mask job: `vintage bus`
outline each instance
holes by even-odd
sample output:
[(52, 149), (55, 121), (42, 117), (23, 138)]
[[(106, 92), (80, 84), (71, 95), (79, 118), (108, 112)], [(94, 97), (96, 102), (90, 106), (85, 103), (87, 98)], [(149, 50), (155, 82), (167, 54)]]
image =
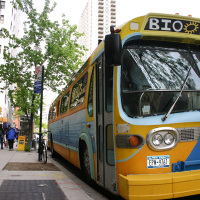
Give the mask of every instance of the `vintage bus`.
[(168, 199), (200, 194), (200, 67), (200, 19), (186, 16), (151, 13), (131, 20), (115, 30), (111, 27), (111, 34), (105, 36), (105, 40), (101, 42), (83, 66), (72, 78), (68, 85), (52, 104), (49, 113), (49, 146), (53, 155), (56, 152), (79, 168), (98, 184), (115, 194), (121, 195), (124, 199)]

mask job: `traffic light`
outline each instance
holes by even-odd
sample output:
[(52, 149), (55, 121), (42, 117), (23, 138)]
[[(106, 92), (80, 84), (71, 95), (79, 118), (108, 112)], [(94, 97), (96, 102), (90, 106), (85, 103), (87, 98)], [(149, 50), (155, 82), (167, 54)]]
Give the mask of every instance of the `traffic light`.
[(0, 107), (0, 116), (2, 113), (2, 107)]

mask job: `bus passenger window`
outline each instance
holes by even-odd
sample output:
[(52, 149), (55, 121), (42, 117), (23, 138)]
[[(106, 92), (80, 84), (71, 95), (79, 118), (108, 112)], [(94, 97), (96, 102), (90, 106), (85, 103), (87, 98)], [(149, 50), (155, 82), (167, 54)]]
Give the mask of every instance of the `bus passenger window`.
[(107, 162), (108, 164), (113, 166), (114, 164), (115, 166), (114, 151), (113, 136), (113, 124), (112, 126), (111, 124), (107, 126), (106, 131), (106, 150)]
[(93, 70), (91, 77), (89, 89), (88, 100), (88, 114), (91, 118), (93, 115), (93, 82), (94, 76), (94, 72)]
[(49, 111), (48, 120), (49, 122), (52, 118), (52, 110), (51, 109)]
[(66, 112), (67, 112), (68, 105), (69, 99), (69, 90), (62, 98), (61, 102), (60, 113), (61, 114), (65, 113)]
[(79, 105), (83, 103), (85, 96), (86, 89), (88, 76), (88, 73), (86, 73), (86, 74), (82, 76), (80, 80), (78, 80), (73, 87), (72, 92), (70, 105), (70, 109), (74, 108)]
[(52, 116), (51, 114), (53, 120), (54, 118), (55, 120), (56, 114), (56, 105), (55, 105), (52, 110)]

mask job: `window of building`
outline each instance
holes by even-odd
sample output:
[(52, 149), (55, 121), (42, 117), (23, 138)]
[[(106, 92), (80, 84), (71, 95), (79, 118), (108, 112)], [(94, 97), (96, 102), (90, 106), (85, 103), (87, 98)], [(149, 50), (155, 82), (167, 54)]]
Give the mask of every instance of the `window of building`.
[(5, 9), (5, 1), (0, 1), (0, 9)]
[(4, 15), (0, 15), (0, 24), (3, 24), (4, 22)]

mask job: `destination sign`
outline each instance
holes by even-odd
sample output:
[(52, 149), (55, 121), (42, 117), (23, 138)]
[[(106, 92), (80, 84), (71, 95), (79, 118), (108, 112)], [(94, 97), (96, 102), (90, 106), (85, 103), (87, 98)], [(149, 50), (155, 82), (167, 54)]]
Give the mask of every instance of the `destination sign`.
[(162, 31), (174, 32), (178, 32), (192, 34), (200, 35), (200, 23), (192, 21), (182, 20), (173, 19), (165, 18), (151, 18), (153, 17), (149, 18), (144, 30)]

